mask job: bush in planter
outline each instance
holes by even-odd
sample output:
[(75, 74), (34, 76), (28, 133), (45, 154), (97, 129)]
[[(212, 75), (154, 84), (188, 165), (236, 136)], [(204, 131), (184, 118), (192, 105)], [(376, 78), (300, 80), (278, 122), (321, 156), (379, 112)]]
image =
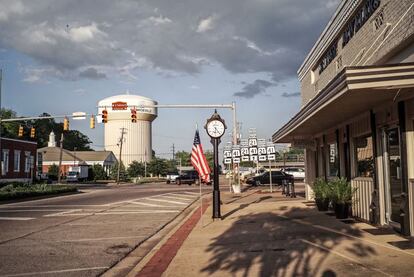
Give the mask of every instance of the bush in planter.
[(313, 188), (314, 195), (316, 204), (319, 211), (327, 211), (329, 206), (330, 200), (330, 187), (328, 183), (323, 179), (319, 178), (315, 180)]
[(357, 189), (352, 189), (350, 182), (347, 181), (346, 178), (335, 178), (328, 183), (331, 188), (331, 200), (332, 200), (336, 217), (340, 219), (348, 218), (349, 210), (350, 206), (352, 202), (352, 198), (356, 190)]

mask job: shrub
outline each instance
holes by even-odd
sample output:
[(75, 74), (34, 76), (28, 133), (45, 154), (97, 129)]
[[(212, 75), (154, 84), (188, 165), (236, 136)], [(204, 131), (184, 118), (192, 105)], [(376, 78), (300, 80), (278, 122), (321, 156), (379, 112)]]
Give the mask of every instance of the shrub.
[(330, 181), (329, 184), (331, 192), (331, 196), (330, 197), (334, 204), (351, 204), (352, 202), (352, 198), (356, 190), (356, 188), (352, 189), (351, 184), (346, 179), (346, 178), (341, 177), (343, 178), (336, 178)]
[(330, 195), (330, 187), (328, 183), (323, 179), (321, 178), (319, 178), (315, 180), (313, 188), (314, 195), (315, 199), (329, 199)]

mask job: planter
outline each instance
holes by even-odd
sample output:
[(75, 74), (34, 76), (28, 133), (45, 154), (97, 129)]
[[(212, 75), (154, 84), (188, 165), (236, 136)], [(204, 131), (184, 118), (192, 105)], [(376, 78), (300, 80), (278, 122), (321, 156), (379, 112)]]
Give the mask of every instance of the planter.
[(344, 219), (348, 218), (349, 212), (349, 204), (337, 203), (334, 205), (334, 209), (336, 217), (336, 218), (340, 219)]
[(328, 211), (329, 205), (329, 199), (325, 198), (326, 199), (315, 199), (316, 205), (319, 211)]

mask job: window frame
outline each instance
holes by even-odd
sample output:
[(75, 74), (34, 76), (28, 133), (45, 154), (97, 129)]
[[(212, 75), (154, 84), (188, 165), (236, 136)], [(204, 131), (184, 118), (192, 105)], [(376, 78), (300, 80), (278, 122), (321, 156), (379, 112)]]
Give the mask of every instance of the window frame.
[(21, 155), (21, 150), (14, 150), (14, 172), (20, 172)]

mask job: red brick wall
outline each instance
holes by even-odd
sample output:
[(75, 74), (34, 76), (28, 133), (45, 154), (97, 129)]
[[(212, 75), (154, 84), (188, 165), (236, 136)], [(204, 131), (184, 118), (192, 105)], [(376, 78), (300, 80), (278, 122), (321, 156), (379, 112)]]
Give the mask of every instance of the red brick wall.
[[(3, 138), (1, 140), (1, 150), (0, 157), (2, 157), (3, 150), (9, 150), (9, 160), (7, 173), (4, 175), (0, 175), (0, 179), (21, 179), (30, 178), (30, 171), (25, 173), (25, 164), (26, 156), (25, 152), (30, 152), (30, 155), (33, 156), (33, 177), (37, 176), (36, 175), (36, 163), (37, 155), (36, 153), (37, 147), (36, 143), (20, 140), (15, 140)], [(17, 172), (14, 171), (14, 151), (19, 149), (20, 153), (20, 170)]]

